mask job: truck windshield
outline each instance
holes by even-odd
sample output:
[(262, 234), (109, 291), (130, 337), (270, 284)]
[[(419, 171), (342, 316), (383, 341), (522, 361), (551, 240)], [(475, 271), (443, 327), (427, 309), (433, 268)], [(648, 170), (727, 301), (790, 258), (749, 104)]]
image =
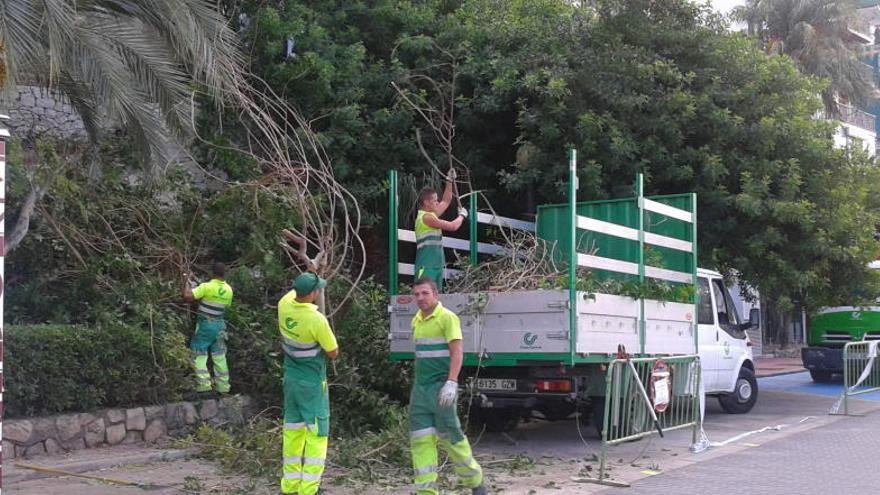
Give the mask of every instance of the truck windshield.
[(719, 326), (732, 336), (739, 339), (745, 338), (745, 333), (740, 326), (741, 322), (738, 313), (730, 295), (723, 283), (719, 278), (712, 281), (712, 286), (715, 297), (716, 309)]

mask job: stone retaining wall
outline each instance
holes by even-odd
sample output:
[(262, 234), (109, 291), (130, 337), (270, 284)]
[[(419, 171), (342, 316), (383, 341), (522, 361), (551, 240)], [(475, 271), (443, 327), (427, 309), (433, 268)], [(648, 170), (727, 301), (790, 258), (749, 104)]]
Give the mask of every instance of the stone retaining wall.
[(140, 407), (125, 409), (109, 409), (91, 413), (68, 414), (55, 416), (23, 419), (3, 420), (2, 454), (6, 459), (44, 454), (54, 454), (62, 452), (102, 446), (143, 442), (151, 443), (170, 434), (185, 432), (201, 421), (215, 425), (244, 423), (253, 413), (251, 399), (246, 396), (231, 396), (218, 399), (213, 399), (191, 402), (177, 402), (164, 405)]

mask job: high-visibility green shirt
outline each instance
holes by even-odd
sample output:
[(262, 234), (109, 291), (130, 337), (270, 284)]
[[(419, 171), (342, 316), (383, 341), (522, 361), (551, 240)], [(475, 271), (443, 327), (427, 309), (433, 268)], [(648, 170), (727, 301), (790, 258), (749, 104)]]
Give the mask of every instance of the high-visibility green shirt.
[(296, 292), (291, 290), (278, 301), (278, 318), (283, 347), (285, 354), (285, 365), (294, 372), (299, 379), (320, 382), (326, 380), (326, 353), (335, 351), (338, 347), (336, 339), (325, 316), (319, 312), (316, 305), (309, 303), (301, 303), (296, 301)]
[(450, 362), (449, 342), (462, 339), (462, 333), (459, 319), (457, 315), (444, 307), (438, 302), (432, 313), (425, 318), (422, 317), (422, 312), (418, 311), (412, 321), (413, 338), (415, 345), (415, 373), (416, 383), (422, 385), (440, 381), (444, 381), (448, 378)]
[(217, 279), (212, 279), (209, 281), (201, 284), (192, 290), (193, 297), (200, 302), (198, 309), (198, 315), (209, 318), (223, 318), (226, 308), (232, 303), (233, 297), (233, 290), (231, 286), (223, 280)]
[(426, 217), (431, 217), (438, 218), (434, 212), (422, 210), (418, 210), (414, 230), (416, 240), (417, 250), (429, 247), (437, 248), (442, 255), (442, 230), (428, 226), (424, 221)]

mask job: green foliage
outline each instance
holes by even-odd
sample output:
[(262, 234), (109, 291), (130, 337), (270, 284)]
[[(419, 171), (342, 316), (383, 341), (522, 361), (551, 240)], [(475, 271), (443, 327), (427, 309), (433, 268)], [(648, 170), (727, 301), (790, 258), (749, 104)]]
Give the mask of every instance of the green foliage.
[(5, 414), (11, 416), (50, 414), (65, 411), (87, 411), (102, 407), (113, 407), (166, 402), (178, 399), (180, 391), (190, 388), (191, 368), (182, 335), (174, 329), (153, 329), (144, 326), (116, 324), (95, 326), (43, 325), (9, 326), (5, 327)]
[[(295, 273), (288, 268), (277, 245), (279, 231), (296, 221), (294, 204), (286, 190), (233, 184), (217, 192), (194, 189), (183, 172), (171, 172), (168, 180), (148, 188), (131, 179), (131, 171), (113, 162), (125, 153), (125, 148), (107, 145), (97, 179), (74, 167), (61, 179), (66, 187), (57, 188), (19, 250), (14, 251), (7, 266), (7, 317), (23, 323), (81, 324), (88, 328), (139, 328), (148, 339), (150, 327), (169, 344), (163, 351), (186, 363), (190, 359), (186, 344), (194, 329), (193, 310), (180, 299), (180, 272), (189, 266), (203, 280), (212, 260), (219, 259), (231, 266), (226, 278), (235, 290), (235, 300), (227, 312), (228, 358), (233, 389), (255, 396), (267, 405), (281, 406), (281, 353), (275, 303), (288, 289)], [(387, 426), (388, 409), (405, 401), (408, 385), (405, 365), (394, 364), (388, 359), (386, 293), (379, 285), (366, 281), (332, 321), (343, 353), (330, 377), (334, 412), (334, 430), (343, 433)], [(47, 401), (48, 410), (86, 409), (96, 404), (130, 403), (128, 396), (105, 401), (100, 393), (84, 393), (81, 401), (70, 400), (69, 394), (55, 394), (53, 388), (28, 387), (30, 404), (21, 409), (22, 413), (35, 412), (40, 401)], [(129, 393), (140, 399), (177, 396), (191, 389), (188, 379), (148, 385)], [(65, 390), (91, 387), (93, 376), (71, 375), (64, 383)], [(135, 356), (150, 351), (149, 340), (133, 340), (123, 348)], [(329, 303), (340, 300), (349, 286), (334, 279), (329, 292)], [(77, 358), (71, 350), (59, 362)], [(25, 379), (13, 367), (10, 376)], [(115, 349), (101, 351), (116, 359)], [(121, 379), (118, 394), (128, 390)]]
[[(387, 310), (388, 298), (387, 291), (373, 281), (369, 280), (362, 283), (348, 306), (333, 319), (333, 327), (340, 345), (340, 356), (332, 366), (333, 374), (329, 379), (331, 402), (331, 422), (336, 431), (359, 434), (394, 427), (400, 418), (393, 413), (402, 404), (407, 404), (411, 376), (409, 363), (394, 363), (390, 360), (388, 339), (389, 323)], [(338, 285), (330, 294), (338, 293), (340, 289)]]

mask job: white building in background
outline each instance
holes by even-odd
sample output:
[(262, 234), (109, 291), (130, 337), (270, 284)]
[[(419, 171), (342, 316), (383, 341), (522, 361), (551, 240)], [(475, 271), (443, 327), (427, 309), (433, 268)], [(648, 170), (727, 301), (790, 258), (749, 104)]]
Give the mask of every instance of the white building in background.
[(863, 110), (847, 105), (841, 104), (838, 106), (840, 114), (838, 118), (840, 125), (834, 136), (834, 145), (839, 148), (856, 149), (864, 149), (871, 156), (876, 156), (877, 146), (877, 136), (875, 128), (875, 116)]
[[(841, 124), (834, 137), (834, 143), (836, 147), (850, 149), (865, 149), (871, 157), (877, 155), (877, 141), (876, 116), (862, 109), (841, 102), (838, 107), (840, 112), (837, 118)], [(848, 27), (848, 37), (846, 42), (861, 46), (865, 55), (870, 58), (876, 52), (875, 33), (880, 22), (880, 8), (877, 1), (867, 0), (860, 0), (855, 20)], [(876, 74), (876, 67), (865, 63), (870, 70), (872, 74)]]

